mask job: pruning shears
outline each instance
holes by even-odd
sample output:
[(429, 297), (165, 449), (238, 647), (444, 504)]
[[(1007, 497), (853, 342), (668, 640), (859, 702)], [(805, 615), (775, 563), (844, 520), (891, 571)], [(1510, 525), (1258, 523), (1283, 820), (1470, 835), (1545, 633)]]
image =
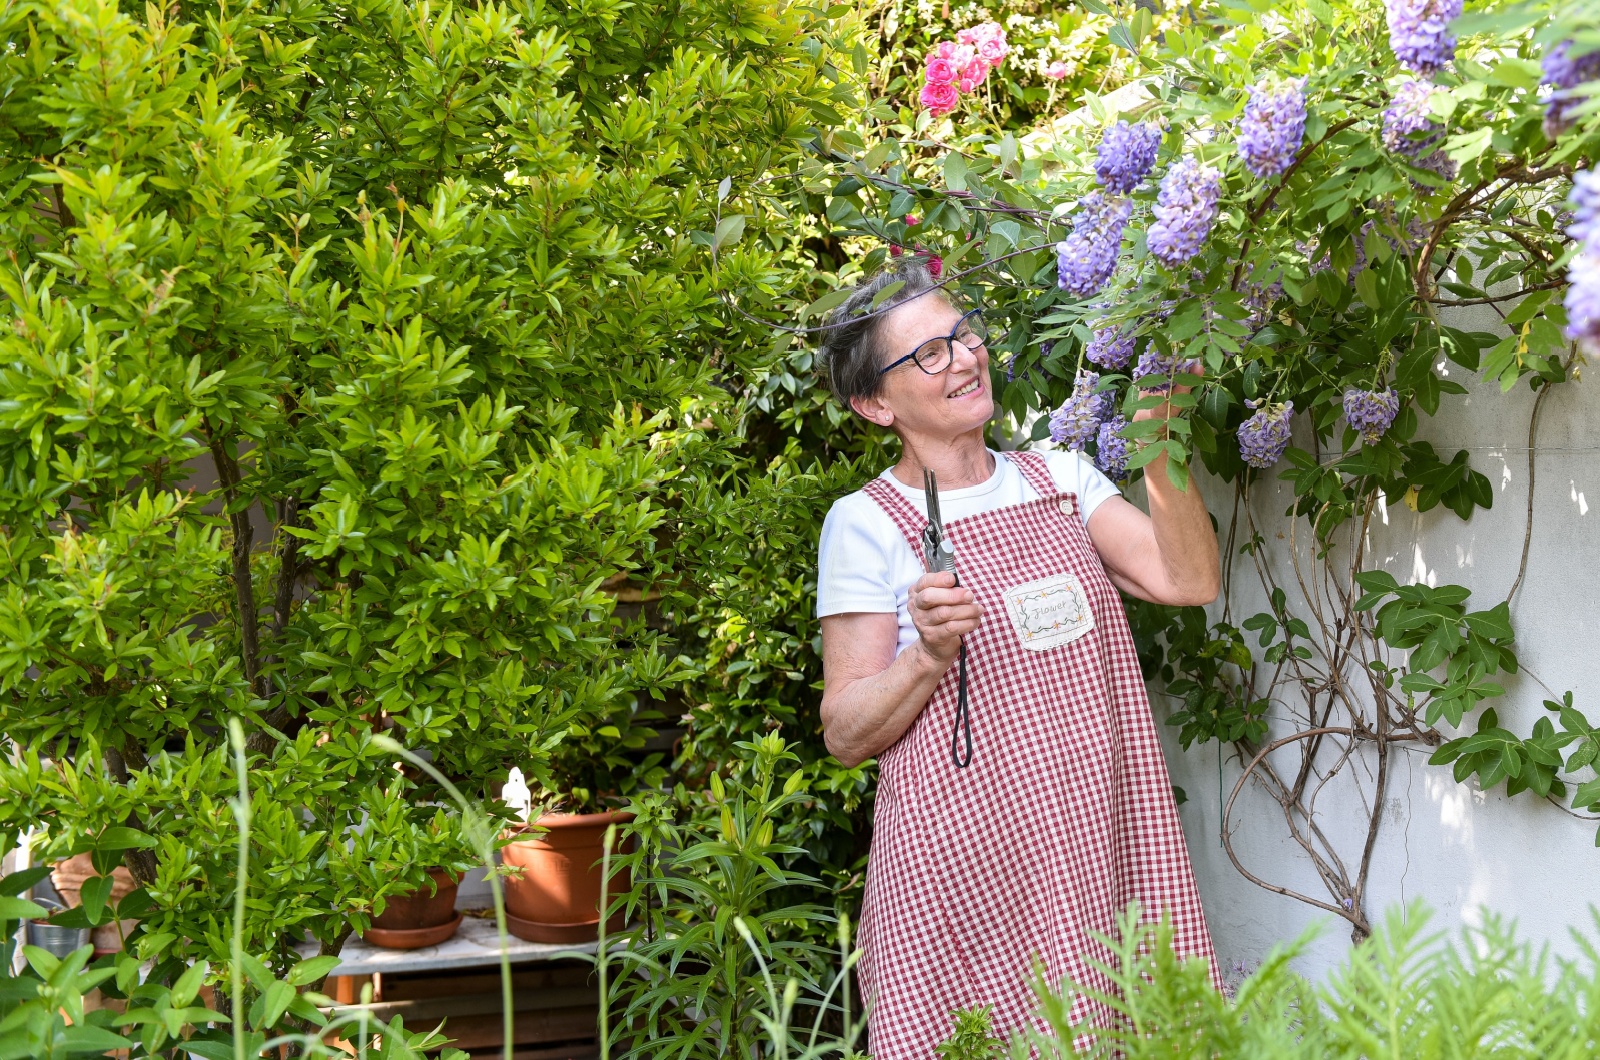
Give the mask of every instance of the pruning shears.
[[(927, 523), (922, 532), (926, 568), (929, 573), (949, 572), (956, 575), (955, 551), (950, 541), (945, 537), (939, 505), (937, 480), (935, 471), (924, 468), (924, 481)], [(966, 646), (963, 638), (960, 644), (958, 667), (958, 696), (955, 723), (952, 735), (952, 758), (957, 768), (966, 768), (972, 759), (973, 749), (968, 699)]]

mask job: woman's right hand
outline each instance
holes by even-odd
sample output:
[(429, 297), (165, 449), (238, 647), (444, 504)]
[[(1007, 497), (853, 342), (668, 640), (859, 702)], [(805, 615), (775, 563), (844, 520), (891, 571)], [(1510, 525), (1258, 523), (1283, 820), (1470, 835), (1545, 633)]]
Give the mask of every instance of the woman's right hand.
[(916, 581), (910, 590), (908, 608), (914, 625), (919, 634), (921, 648), (939, 662), (949, 665), (959, 654), (960, 638), (978, 628), (985, 611), (970, 589), (957, 587), (955, 574), (948, 572), (926, 573)]

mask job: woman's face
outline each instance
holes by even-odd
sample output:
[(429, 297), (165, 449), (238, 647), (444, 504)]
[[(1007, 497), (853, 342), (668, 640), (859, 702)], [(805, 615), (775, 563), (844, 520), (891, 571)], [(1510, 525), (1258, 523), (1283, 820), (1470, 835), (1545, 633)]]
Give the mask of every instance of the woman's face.
[[(989, 352), (985, 343), (969, 349), (959, 338), (973, 339), (965, 324), (960, 337), (949, 345), (954, 353), (947, 368), (931, 376), (910, 359), (885, 373), (878, 395), (856, 402), (858, 410), (871, 421), (894, 429), (904, 437), (946, 441), (985, 427), (995, 411), (988, 370)], [(963, 313), (934, 294), (904, 303), (885, 317), (882, 333), (882, 365), (892, 364), (914, 351), (922, 352), (922, 361), (936, 363), (943, 359), (942, 347), (962, 321)], [(937, 359), (926, 355), (938, 350)]]

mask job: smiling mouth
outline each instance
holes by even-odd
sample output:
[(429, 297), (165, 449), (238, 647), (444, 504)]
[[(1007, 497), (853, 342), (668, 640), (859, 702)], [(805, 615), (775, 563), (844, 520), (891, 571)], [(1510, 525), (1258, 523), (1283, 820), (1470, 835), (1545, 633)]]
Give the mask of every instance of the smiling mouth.
[(980, 388), (980, 380), (976, 379), (946, 396), (952, 398), (963, 397), (975, 392)]

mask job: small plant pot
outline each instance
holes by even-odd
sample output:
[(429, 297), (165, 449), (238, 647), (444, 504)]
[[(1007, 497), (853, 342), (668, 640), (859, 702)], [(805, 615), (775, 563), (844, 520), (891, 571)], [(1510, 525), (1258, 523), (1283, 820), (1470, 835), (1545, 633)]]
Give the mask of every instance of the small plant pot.
[[(534, 825), (544, 831), (533, 838), (520, 838), (501, 848), (502, 864), (522, 868), (522, 877), (505, 879), (505, 897), (510, 933), (529, 941), (562, 944), (589, 942), (598, 938), (604, 837), (608, 826), (633, 820), (632, 813), (617, 811), (594, 814), (545, 814)], [(631, 889), (631, 881), (626, 870), (614, 870), (607, 891), (608, 900)], [(620, 918), (614, 917), (607, 932), (623, 928)]]
[[(56, 863), (52, 868), (50, 881), (70, 909), (82, 905), (81, 890), (87, 881), (100, 875), (94, 870), (91, 854), (83, 853)], [(123, 940), (138, 925), (135, 919), (106, 922), (92, 929), (91, 936), (96, 957), (123, 950)], [(137, 888), (129, 869), (117, 865), (112, 874), (113, 881), (109, 900), (116, 903)]]
[(27, 923), (27, 943), (45, 951), (58, 959), (63, 959), (91, 941), (90, 929), (61, 926), (46, 920), (34, 920)]
[(459, 927), (462, 917), (454, 908), (460, 876), (436, 868), (428, 870), (432, 887), (425, 886), (407, 894), (387, 898), (384, 913), (374, 918), (372, 925), (362, 936), (369, 942), (383, 948), (410, 949), (437, 944), (450, 938)]

